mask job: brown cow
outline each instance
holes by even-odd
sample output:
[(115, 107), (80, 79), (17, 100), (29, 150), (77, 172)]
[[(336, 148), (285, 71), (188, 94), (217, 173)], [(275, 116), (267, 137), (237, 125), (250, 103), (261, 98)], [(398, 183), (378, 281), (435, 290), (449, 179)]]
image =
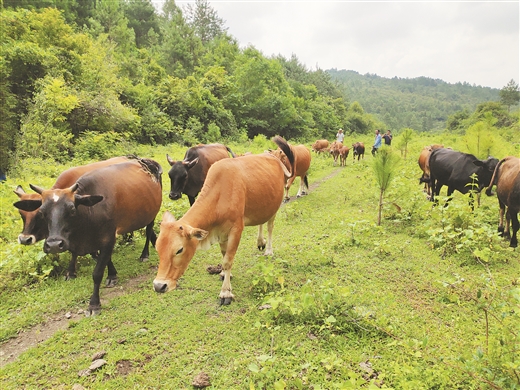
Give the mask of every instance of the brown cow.
[(348, 156), (350, 150), (351, 149), (346, 146), (344, 146), (339, 150), (340, 162), (340, 166), (346, 166), (346, 160)]
[(423, 173), (422, 177), (419, 180), (420, 183), (424, 183), (424, 187), (423, 192), (427, 193), (427, 198), (430, 199), (431, 195), (430, 171), (429, 164), (429, 158), (432, 151), (433, 150), (441, 148), (444, 148), (444, 145), (438, 144), (433, 144), (424, 147), (419, 156), (418, 163)]
[[(18, 242), (23, 245), (31, 245), (48, 237), (47, 223), (43, 218), (42, 214), (37, 210), (29, 212), (19, 209), (19, 212), (23, 221), (23, 231), (18, 237)], [(132, 156), (126, 157), (116, 157), (106, 160), (67, 169), (59, 175), (51, 189), (63, 189), (71, 186), (84, 174), (103, 167), (129, 161)], [(21, 201), (26, 200), (41, 200), (41, 195), (37, 193), (26, 193), (21, 186), (17, 186), (15, 193)], [(76, 277), (76, 270), (77, 256), (73, 255), (72, 256), (65, 279), (68, 280)], [(141, 260), (146, 261), (149, 256), (149, 240), (147, 239), (141, 255)], [(155, 242), (155, 233), (151, 238), (152, 242)], [(134, 161), (137, 165), (137, 160)]]
[(329, 146), (329, 141), (325, 139), (321, 139), (323, 140), (317, 140), (312, 144), (311, 149), (313, 151), (317, 153), (321, 153), (327, 151)]
[(38, 201), (30, 200), (16, 202), (15, 207), (28, 211), (34, 210), (40, 207), (40, 211), (47, 222), (49, 234), (44, 243), (44, 252), (49, 253), (60, 253), (68, 250), (74, 255), (82, 255), (99, 252), (96, 265), (93, 271), (94, 290), (90, 299), (89, 310), (90, 314), (98, 314), (101, 309), (99, 290), (105, 269), (108, 264), (108, 279), (109, 285), (117, 279), (117, 273), (111, 261), (112, 252), (115, 244), (117, 234), (125, 234), (146, 226), (147, 237), (151, 236), (155, 217), (161, 207), (162, 195), (161, 177), (162, 169), (156, 161), (145, 159), (138, 159), (139, 164), (131, 162), (117, 164), (97, 169), (81, 176), (73, 186), (65, 189), (44, 190), (35, 186), (30, 187), (41, 195), (42, 199)]
[(342, 143), (338, 141), (334, 141), (331, 145), (330, 149), (330, 153), (333, 158), (333, 165), (335, 166), (337, 162), (338, 158), (340, 154), (340, 150), (343, 146), (343, 144)]
[[(510, 237), (510, 247), (517, 247), (518, 243), (517, 234), (519, 227), (518, 213), (520, 212), (520, 159), (512, 155), (501, 160), (496, 167), (492, 178), (486, 192), (488, 196), (492, 196), (491, 187), (496, 184), (497, 188), (497, 196), (499, 203), (500, 211), (498, 231), (506, 238)], [(512, 223), (512, 228), (513, 232), (511, 236), (509, 229), (510, 220)], [(506, 228), (504, 231), (504, 224), (503, 220), (506, 213)], [(507, 213), (505, 212), (506, 208), (507, 206)]]
[[(311, 154), (306, 146), (301, 144), (295, 146), (289, 145), (294, 157), (294, 163), (295, 169), (291, 172), (291, 176), (287, 181), (285, 185), (285, 192), (284, 203), (290, 200), (289, 190), (296, 177), (300, 177), (300, 186), (296, 196), (299, 197), (307, 194), (308, 188), (308, 181), (307, 174), (311, 161)], [(288, 170), (291, 170), (291, 165), (282, 149), (280, 147), (275, 151), (271, 151), (269, 152), (282, 161)], [(274, 140), (280, 140), (278, 138)]]
[(171, 181), (171, 188), (169, 194), (169, 198), (173, 200), (181, 199), (183, 193), (187, 195), (191, 206), (194, 202), (204, 183), (208, 170), (212, 164), (224, 158), (229, 158), (229, 153), (235, 157), (232, 151), (224, 145), (220, 144), (210, 144), (208, 145), (198, 145), (188, 149), (182, 161), (175, 161), (167, 154), (167, 160), (171, 167), (168, 173)]
[[(272, 255), (272, 231), (276, 214), (283, 200), (285, 180), (292, 175), (277, 158), (268, 153), (257, 155), (250, 155), (235, 159), (224, 159), (217, 162), (210, 168), (202, 191), (194, 204), (178, 222), (168, 211), (164, 214), (156, 246), (159, 256), (159, 268), (153, 284), (155, 291), (162, 293), (175, 289), (179, 278), (183, 275), (197, 249), (207, 249), (214, 243), (219, 242), (223, 256), (222, 265), (223, 281), (220, 297), (221, 304), (228, 305), (234, 298), (230, 281), (231, 270), (244, 226), (260, 225), (257, 243), (259, 249), (265, 248), (265, 255)], [(294, 172), (294, 158), (288, 145), (282, 141), (279, 145), (288, 158)], [(267, 247), (262, 232), (262, 225), (267, 222), (268, 228)]]
[(364, 143), (360, 142), (355, 142), (357, 143), (352, 144), (353, 156), (353, 160), (355, 163), (355, 159), (357, 155), (358, 157), (358, 163), (361, 157), (364, 159), (365, 148)]

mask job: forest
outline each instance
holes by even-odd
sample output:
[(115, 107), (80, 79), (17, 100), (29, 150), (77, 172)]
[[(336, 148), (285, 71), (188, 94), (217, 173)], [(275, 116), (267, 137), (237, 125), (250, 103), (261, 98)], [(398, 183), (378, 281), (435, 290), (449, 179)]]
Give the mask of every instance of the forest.
[[(50, 158), (63, 162), (74, 155), (94, 158), (105, 157), (116, 145), (180, 143), (187, 146), (219, 140), (248, 141), (260, 134), (269, 137), (278, 134), (288, 139), (303, 140), (333, 137), (339, 127), (349, 134), (370, 134), (375, 129), (390, 129), (396, 134), (406, 127), (418, 131), (460, 130), (479, 121), (487, 111), (500, 120), (495, 127), (509, 127), (518, 122), (501, 103), (498, 90), (462, 84), (452, 85), (433, 79), (386, 79), (373, 75), (360, 75), (353, 71), (308, 69), (296, 58), (268, 57), (251, 45), (243, 47), (227, 31), (225, 23), (206, 0), (199, 0), (182, 8), (172, 0), (167, 0), (159, 13), (149, 0), (103, 1), (99, 0), (4, 0), (0, 16), (0, 116), (0, 170), (13, 173), (24, 158)], [(512, 80), (512, 92), (518, 94), (518, 85)]]

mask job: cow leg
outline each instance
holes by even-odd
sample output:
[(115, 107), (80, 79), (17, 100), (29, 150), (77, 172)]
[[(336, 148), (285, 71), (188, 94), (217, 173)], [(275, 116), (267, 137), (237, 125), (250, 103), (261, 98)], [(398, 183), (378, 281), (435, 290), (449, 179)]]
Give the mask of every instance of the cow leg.
[(276, 215), (276, 213), (267, 223), (268, 231), (267, 246), (264, 253), (265, 256), (272, 256), (273, 254), (272, 241), (272, 234), (274, 226), (274, 222)]
[(73, 253), (70, 255), (72, 256), (68, 266), (68, 268), (67, 272), (65, 276), (65, 280), (67, 281), (73, 279), (75, 279), (77, 277), (76, 273), (76, 269), (77, 259), (78, 255)]
[(188, 195), (189, 202), (190, 204), (190, 208), (194, 203), (196, 198), (192, 196)]
[(511, 208), (508, 208), (508, 212), (511, 220), (512, 228), (512, 233), (510, 243), (510, 247), (512, 247), (516, 248), (518, 245), (517, 237), (517, 233), (519, 229), (520, 226), (517, 213), (516, 211), (512, 211)]
[(507, 239), (511, 239), (510, 228), (512, 216), (512, 212), (511, 214), (510, 208), (507, 208), (505, 212), (506, 220), (504, 232), (503, 237)]
[(140, 261), (144, 262), (149, 260), (149, 244), (155, 234), (153, 230), (154, 223), (153, 219), (152, 222), (146, 226), (146, 239), (145, 244), (140, 257)]
[[(505, 204), (503, 204), (499, 199), (499, 221), (498, 230), (499, 236), (504, 236), (504, 220), (505, 208)], [(508, 222), (508, 226), (509, 228), (509, 224)]]
[[(115, 243), (115, 236), (100, 250), (100, 254), (92, 275), (94, 286), (93, 293), (90, 299), (87, 315), (93, 316), (99, 314), (101, 311), (101, 307), (99, 291), (104, 274), (104, 271), (107, 265), (111, 264), (111, 257), (112, 253)], [(112, 264), (113, 271), (116, 271)], [(109, 275), (111, 273), (109, 265)]]
[(112, 288), (116, 286), (118, 281), (117, 272), (113, 263), (111, 259), (110, 259), (107, 264), (108, 274), (107, 278), (105, 282), (105, 286), (108, 288)]
[(302, 175), (300, 178), (300, 184), (299, 189), (297, 195), (297, 197), (300, 197), (306, 194), (305, 189), (304, 181), (304, 177)]
[(236, 253), (240, 240), (243, 229), (243, 225), (233, 228), (229, 234), (225, 254), (222, 263), (222, 268), (224, 276), (223, 282), (219, 296), (221, 305), (227, 305), (231, 304), (232, 300), (234, 299), (234, 295), (232, 294), (231, 277), (231, 270)]
[(266, 241), (263, 236), (263, 224), (259, 225), (258, 229), (257, 246), (259, 250), (264, 250), (266, 246)]
[(295, 178), (295, 175), (287, 180), (287, 182), (285, 186), (285, 195), (284, 202), (285, 202), (289, 201), (290, 197), (289, 194), (289, 190), (293, 183)]

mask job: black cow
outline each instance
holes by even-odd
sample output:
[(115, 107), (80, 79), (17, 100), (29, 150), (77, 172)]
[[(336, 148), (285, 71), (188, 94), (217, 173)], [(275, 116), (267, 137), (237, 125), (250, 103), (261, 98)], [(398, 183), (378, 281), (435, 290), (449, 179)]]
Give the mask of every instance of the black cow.
[[(429, 160), (431, 192), (431, 202), (435, 201), (435, 196), (439, 196), (440, 190), (445, 184), (448, 188), (447, 195), (449, 198), (453, 193), (456, 190), (464, 194), (468, 193), (472, 189), (480, 195), (480, 191), (489, 184), (498, 161), (498, 159), (490, 157), (485, 160), (480, 160), (470, 154), (455, 151), (450, 149), (442, 148), (431, 151)], [(476, 175), (475, 183), (471, 176)], [(475, 186), (471, 186), (474, 182)]]
[(99, 252), (96, 265), (93, 271), (94, 290), (90, 299), (89, 310), (90, 314), (98, 314), (101, 309), (99, 290), (105, 269), (108, 265), (108, 278), (109, 282), (116, 278), (116, 270), (112, 263), (111, 258), (117, 234), (125, 234), (146, 226), (147, 241), (152, 237), (154, 220), (160, 208), (162, 197), (161, 175), (162, 171), (160, 166), (156, 161), (145, 159), (138, 159), (140, 165), (134, 162), (122, 163), (98, 169), (81, 176), (76, 183), (69, 188), (47, 190), (31, 185), (32, 189), (41, 195), (41, 199), (19, 201), (14, 204), (17, 208), (28, 211), (39, 209), (47, 223), (48, 235), (44, 243), (44, 252), (49, 253), (58, 253), (69, 251), (76, 256)]
[(229, 157), (229, 152), (234, 158), (235, 156), (229, 148), (221, 144), (211, 144), (207, 145), (199, 145), (188, 149), (182, 161), (175, 161), (168, 155), (166, 156), (171, 168), (168, 174), (171, 181), (171, 189), (168, 197), (173, 200), (181, 199), (183, 193), (187, 195), (191, 206), (194, 202), (204, 183), (208, 171), (211, 165), (220, 160)]

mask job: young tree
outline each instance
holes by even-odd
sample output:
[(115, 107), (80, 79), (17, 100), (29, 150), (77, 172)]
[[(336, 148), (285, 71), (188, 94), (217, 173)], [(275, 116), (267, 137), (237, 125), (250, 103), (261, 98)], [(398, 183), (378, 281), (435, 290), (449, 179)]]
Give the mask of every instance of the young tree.
[(517, 105), (520, 101), (520, 92), (519, 85), (512, 78), (506, 86), (501, 89), (499, 93), (501, 103), (506, 106), (509, 112), (511, 106)]
[(187, 22), (194, 30), (197, 36), (199, 37), (203, 44), (206, 44), (217, 37), (224, 34), (228, 29), (224, 26), (224, 20), (220, 18), (215, 10), (210, 5), (207, 0), (196, 0), (194, 5), (188, 4), (185, 9), (185, 14)]
[(399, 135), (397, 146), (401, 151), (402, 156), (404, 152), (404, 159), (406, 159), (407, 155), (407, 151), (408, 145), (415, 133), (414, 129), (408, 128), (404, 128)]
[(381, 226), (383, 204), (384, 206), (383, 199), (385, 193), (389, 187), (391, 182), (394, 177), (399, 161), (399, 157), (393, 152), (391, 148), (380, 148), (373, 162), (372, 166), (379, 189), (378, 218), (378, 226)]

